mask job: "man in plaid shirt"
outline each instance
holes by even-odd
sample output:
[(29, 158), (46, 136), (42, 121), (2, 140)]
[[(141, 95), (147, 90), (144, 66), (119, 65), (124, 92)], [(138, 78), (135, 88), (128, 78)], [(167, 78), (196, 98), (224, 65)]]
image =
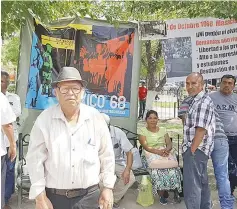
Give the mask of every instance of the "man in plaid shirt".
[(212, 151), (214, 146), (215, 125), (215, 114), (214, 105), (210, 97), (203, 91), (204, 83), (202, 75), (198, 73), (191, 73), (186, 80), (186, 88), (189, 96), (193, 97), (193, 100), (190, 100), (190, 104), (184, 122), (184, 140), (182, 145), (183, 159), (183, 168), (184, 190), (184, 198), (187, 209), (211, 209), (211, 205), (210, 192), (208, 184), (207, 163)]

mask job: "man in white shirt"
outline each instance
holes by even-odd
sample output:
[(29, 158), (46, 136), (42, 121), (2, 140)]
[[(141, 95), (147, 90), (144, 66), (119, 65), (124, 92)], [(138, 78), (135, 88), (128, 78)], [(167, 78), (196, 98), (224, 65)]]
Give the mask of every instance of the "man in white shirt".
[(6, 169), (6, 157), (7, 152), (4, 137), (4, 133), (7, 136), (10, 144), (8, 152), (9, 158), (10, 156), (11, 161), (14, 161), (16, 156), (16, 144), (14, 138), (14, 132), (12, 123), (16, 120), (15, 114), (12, 110), (6, 97), (0, 91), (0, 99), (1, 103), (0, 108), (1, 106), (1, 147), (0, 145), (1, 153), (1, 207), (2, 209), (5, 205), (5, 189)]
[[(128, 189), (132, 186), (135, 181), (135, 177), (131, 169), (132, 168), (133, 160), (132, 148), (133, 148), (132, 144), (130, 143), (125, 133), (119, 128), (115, 127), (110, 124), (110, 120), (109, 116), (103, 113), (102, 114), (109, 128), (111, 136), (114, 151), (115, 157), (115, 173), (117, 177), (113, 192), (114, 196), (114, 205), (113, 203), (114, 208), (118, 208), (119, 206), (120, 201), (126, 193)], [(126, 158), (128, 159), (125, 159), (125, 153), (126, 154)]]
[[(70, 67), (63, 67), (60, 72), (56, 81), (51, 84), (54, 89), (59, 103), (43, 111), (38, 117), (32, 129), (30, 141), (27, 156), (27, 166), (31, 182), (31, 187), (29, 197), (31, 199), (36, 199), (36, 209), (98, 209), (99, 205), (104, 209), (108, 209), (112, 207), (113, 199), (113, 195), (112, 191), (116, 178), (114, 174), (115, 166), (115, 160), (110, 136), (108, 128), (101, 114), (94, 108), (81, 103), (81, 99), (83, 96), (86, 81), (82, 80), (79, 72), (76, 68)], [(104, 189), (100, 192), (98, 185), (101, 180)]]
[[(17, 118), (21, 115), (21, 108), (20, 97), (17, 95), (13, 93), (11, 93), (7, 91), (10, 81), (9, 74), (5, 71), (1, 71), (1, 91), (7, 98), (11, 107)], [(7, 206), (12, 194), (14, 193), (15, 189), (15, 164), (16, 160), (15, 159), (12, 163), (10, 159), (10, 158), (7, 157), (6, 162), (7, 165), (5, 189), (5, 201), (6, 207), (10, 208), (11, 207)], [(14, 137), (17, 142), (18, 138), (17, 123), (15, 122), (13, 123), (14, 131)], [(5, 140), (5, 143), (8, 151), (9, 148), (9, 141), (6, 135), (4, 136)]]

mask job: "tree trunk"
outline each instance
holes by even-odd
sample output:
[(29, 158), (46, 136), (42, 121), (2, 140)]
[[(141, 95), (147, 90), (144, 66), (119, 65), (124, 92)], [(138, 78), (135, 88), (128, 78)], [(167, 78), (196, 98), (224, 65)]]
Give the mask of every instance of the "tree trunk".
[(148, 76), (148, 90), (155, 90), (156, 86), (156, 80), (157, 64), (161, 56), (161, 42), (159, 41), (157, 45), (157, 48), (153, 56), (152, 53), (151, 46), (151, 42), (150, 40), (145, 42), (146, 54), (148, 69), (147, 78)]

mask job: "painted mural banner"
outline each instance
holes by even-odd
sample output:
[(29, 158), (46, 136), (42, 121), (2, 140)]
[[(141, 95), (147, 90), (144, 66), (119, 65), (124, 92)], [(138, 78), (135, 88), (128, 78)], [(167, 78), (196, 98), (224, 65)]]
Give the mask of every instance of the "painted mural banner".
[(167, 38), (162, 40), (162, 48), (165, 61), (165, 67), (169, 81), (183, 81), (186, 77), (186, 76), (192, 72), (199, 72), (203, 75), (204, 79), (214, 79), (222, 77), (225, 74), (237, 75), (237, 20), (225, 20), (213, 18), (198, 18), (196, 19), (175, 19), (167, 21)]
[(30, 60), (30, 68), (28, 78), (28, 88), (25, 106), (27, 108), (43, 110), (58, 102), (51, 87), (51, 82), (55, 80), (60, 70), (64, 66), (72, 66), (78, 69), (82, 76), (82, 78), (88, 82), (83, 100), (84, 103), (94, 107), (103, 112), (113, 117), (129, 117), (130, 113), (131, 85), (134, 47), (134, 28), (118, 28), (94, 25), (69, 24), (61, 27), (47, 28), (35, 20), (34, 25), (34, 31), (32, 31), (32, 42)]

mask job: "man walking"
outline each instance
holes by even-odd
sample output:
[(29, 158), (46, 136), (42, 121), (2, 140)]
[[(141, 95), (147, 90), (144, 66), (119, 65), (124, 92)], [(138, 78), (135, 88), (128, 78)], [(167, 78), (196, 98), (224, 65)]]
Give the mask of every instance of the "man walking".
[[(114, 151), (115, 157), (115, 173), (117, 177), (116, 183), (115, 183), (113, 191), (114, 197), (114, 205), (113, 203), (114, 208), (118, 208), (120, 204), (120, 201), (126, 193), (128, 189), (132, 186), (135, 181), (135, 177), (131, 169), (132, 168), (133, 160), (132, 148), (133, 148), (132, 144), (130, 143), (126, 135), (121, 129), (114, 126), (110, 125), (110, 120), (109, 116), (103, 113), (102, 114), (105, 120), (109, 127), (110, 132)], [(125, 153), (126, 155), (126, 160), (125, 157)]]
[[(229, 146), (229, 158), (236, 167), (237, 165), (237, 94), (233, 93), (235, 86), (236, 81), (236, 77), (235, 77), (231, 75), (224, 75), (221, 79), (220, 90), (216, 92), (211, 93), (210, 96), (211, 97), (213, 101), (217, 111), (224, 126), (224, 130), (228, 138)], [(234, 174), (230, 173), (229, 176), (231, 191), (232, 196), (233, 195), (234, 190), (237, 185), (237, 178), (236, 173)]]
[[(21, 114), (21, 108), (20, 97), (17, 95), (13, 93), (11, 93), (7, 91), (10, 81), (9, 74), (5, 71), (1, 71), (1, 91), (7, 98), (11, 106), (14, 113), (15, 113), (17, 119)], [(6, 174), (5, 199), (5, 204), (6, 204), (5, 208), (10, 208), (10, 206), (8, 206), (8, 203), (11, 197), (15, 190), (15, 166), (16, 158), (12, 163), (9, 157), (8, 156), (6, 160), (7, 168)], [(14, 131), (14, 137), (17, 142), (18, 139), (18, 133), (17, 128), (18, 130), (17, 123), (15, 122), (13, 123)], [(10, 144), (8, 139), (5, 134), (4, 139), (5, 137), (5, 143), (8, 151)]]
[(0, 148), (1, 154), (1, 208), (5, 208), (5, 190), (6, 170), (7, 169), (6, 162), (7, 152), (4, 137), (4, 133), (7, 137), (10, 145), (8, 151), (8, 155), (10, 159), (13, 163), (16, 157), (16, 143), (14, 137), (14, 131), (12, 123), (16, 120), (15, 114), (12, 110), (10, 105), (6, 97), (0, 91), (0, 95), (1, 107), (0, 105), (1, 111), (1, 144)]
[(215, 118), (214, 105), (212, 102), (210, 97), (205, 93), (203, 91), (204, 84), (202, 75), (198, 73), (191, 73), (186, 79), (186, 87), (188, 94), (194, 98), (189, 107), (186, 118), (184, 122), (184, 140), (182, 145), (183, 159), (183, 168), (184, 190), (184, 198), (187, 209), (210, 209), (211, 207), (210, 192), (208, 183), (207, 164), (209, 158), (213, 149), (214, 144), (215, 124)]
[[(98, 209), (99, 205), (105, 209), (111, 208), (113, 203), (113, 195), (112, 191), (116, 178), (114, 174), (115, 164), (115, 160), (109, 130), (101, 114), (94, 108), (81, 103), (81, 99), (83, 95), (86, 81), (82, 80), (79, 72), (76, 68), (63, 66), (56, 81), (52, 83), (52, 87), (54, 88), (59, 104), (51, 107), (42, 112), (38, 117), (32, 129), (30, 141), (27, 156), (27, 166), (31, 182), (30, 199), (36, 199), (36, 209)], [(98, 184), (102, 181), (103, 189), (100, 193)]]
[(144, 114), (146, 105), (147, 89), (145, 86), (145, 82), (142, 82), (142, 86), (140, 87), (139, 88), (139, 119), (142, 119)]

